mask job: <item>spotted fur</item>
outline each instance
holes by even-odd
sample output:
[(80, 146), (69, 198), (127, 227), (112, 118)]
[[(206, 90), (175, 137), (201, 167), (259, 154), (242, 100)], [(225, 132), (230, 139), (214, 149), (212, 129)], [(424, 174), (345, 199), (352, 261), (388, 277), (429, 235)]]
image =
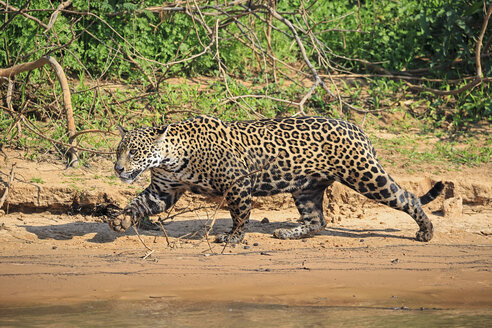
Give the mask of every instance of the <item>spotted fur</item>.
[[(281, 193), (291, 193), (301, 216), (301, 224), (291, 229), (276, 229), (274, 236), (281, 239), (294, 239), (312, 236), (326, 226), (322, 203), (325, 189), (334, 182), (338, 181), (369, 198), (409, 214), (420, 227), (415, 239), (428, 242), (433, 236), (433, 226), (421, 207), (438, 196), (444, 187), (440, 181), (426, 194), (420, 198), (403, 189), (388, 175), (377, 161), (374, 149), (367, 137), (359, 127), (346, 121), (317, 117), (285, 118), (233, 122), (227, 123), (209, 116), (199, 116), (189, 120), (164, 126), (137, 129), (129, 132), (121, 130), (122, 139), (117, 149), (117, 160), (114, 168), (121, 180), (131, 183), (145, 170), (151, 169), (151, 183), (144, 191), (131, 201), (125, 211), (135, 222), (145, 216), (160, 213), (170, 208), (186, 190), (196, 193), (224, 196), (229, 207), (234, 226), (230, 232), (216, 237), (219, 242), (240, 242), (244, 237), (244, 228), (249, 220), (252, 196), (263, 196)], [(113, 230), (122, 231), (129, 227), (116, 222), (112, 224)]]

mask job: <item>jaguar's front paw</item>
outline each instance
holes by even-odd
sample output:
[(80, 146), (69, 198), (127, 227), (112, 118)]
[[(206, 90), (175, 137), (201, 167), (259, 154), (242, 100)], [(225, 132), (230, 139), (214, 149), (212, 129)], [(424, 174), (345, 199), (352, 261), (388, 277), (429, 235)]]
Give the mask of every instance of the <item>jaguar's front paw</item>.
[(114, 218), (109, 220), (108, 223), (111, 229), (115, 231), (121, 233), (127, 230), (132, 224), (132, 220), (130, 216), (124, 213), (120, 213), (119, 215)]
[(223, 243), (236, 244), (242, 242), (245, 236), (245, 232), (239, 232), (235, 231), (237, 232), (224, 233), (217, 236), (215, 240), (216, 243)]

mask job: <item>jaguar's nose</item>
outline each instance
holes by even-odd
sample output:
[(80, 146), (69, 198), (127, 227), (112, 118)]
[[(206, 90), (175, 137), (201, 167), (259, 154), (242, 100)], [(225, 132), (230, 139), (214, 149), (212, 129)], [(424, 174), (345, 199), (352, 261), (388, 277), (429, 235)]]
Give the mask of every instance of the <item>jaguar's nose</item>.
[(114, 169), (119, 176), (124, 170), (124, 168), (120, 165), (116, 163), (114, 166)]

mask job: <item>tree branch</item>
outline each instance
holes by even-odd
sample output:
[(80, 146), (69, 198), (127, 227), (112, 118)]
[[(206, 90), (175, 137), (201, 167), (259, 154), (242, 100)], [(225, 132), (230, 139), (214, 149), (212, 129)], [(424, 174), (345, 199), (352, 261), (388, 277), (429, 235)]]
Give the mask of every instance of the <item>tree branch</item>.
[(9, 9), (20, 12), (20, 14), (29, 19), (35, 22), (41, 26), (46, 29), (48, 28), (48, 25), (44, 24), (44, 23), (35, 17), (23, 12), (22, 9), (19, 9), (1, 0), (0, 0), (0, 4), (8, 9)]
[[(62, 89), (65, 111), (67, 122), (67, 130), (70, 137), (71, 137), (76, 133), (72, 106), (70, 89), (68, 83), (66, 76), (61, 66), (54, 57), (46, 56), (35, 61), (21, 64), (5, 69), (0, 69), (0, 77), (5, 77), (9, 79), (14, 76), (23, 72), (39, 68), (47, 64), (51, 66), (55, 73)], [(77, 154), (74, 148), (70, 146), (68, 153), (69, 159), (69, 163), (74, 164), (77, 160)], [(0, 81), (4, 81), (1, 78)]]
[(476, 70), (477, 76), (478, 78), (482, 78), (483, 76), (481, 64), (481, 51), (483, 39), (490, 18), (492, 14), (492, 3), (491, 3), (488, 8), (482, 25), (481, 31), (478, 38), (476, 48)]
[(52, 14), (51, 16), (48, 24), (47, 27), (43, 33), (45, 33), (46, 34), (53, 26), (57, 18), (60, 11), (66, 8), (71, 5), (72, 1), (73, 0), (68, 0), (64, 2), (61, 2), (60, 4), (57, 8)]

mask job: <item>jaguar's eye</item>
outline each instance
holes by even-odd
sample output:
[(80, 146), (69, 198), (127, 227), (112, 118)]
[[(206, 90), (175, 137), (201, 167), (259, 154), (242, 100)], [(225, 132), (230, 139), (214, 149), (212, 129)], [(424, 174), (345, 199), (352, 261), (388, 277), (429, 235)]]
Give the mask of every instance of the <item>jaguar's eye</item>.
[(135, 149), (131, 149), (129, 152), (130, 155), (133, 156), (136, 154), (136, 150)]

